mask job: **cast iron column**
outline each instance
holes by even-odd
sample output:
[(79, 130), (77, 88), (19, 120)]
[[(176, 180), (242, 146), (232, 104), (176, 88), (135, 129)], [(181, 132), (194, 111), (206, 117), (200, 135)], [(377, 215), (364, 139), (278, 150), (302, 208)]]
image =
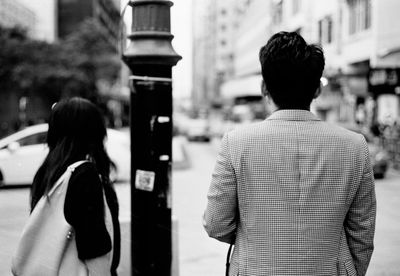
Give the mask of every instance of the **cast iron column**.
[(164, 0), (136, 0), (129, 2), (132, 9), (132, 31), (129, 37), (131, 41), (130, 45), (123, 55), (123, 59), (131, 71), (130, 81), (131, 89), (130, 101), (131, 105), (131, 221), (132, 275), (139, 276), (171, 276), (172, 245), (171, 218), (171, 208), (172, 204), (170, 191), (171, 179), (172, 151), (172, 68), (181, 58), (173, 49), (171, 43), (173, 36), (170, 32), (170, 8), (173, 2)]

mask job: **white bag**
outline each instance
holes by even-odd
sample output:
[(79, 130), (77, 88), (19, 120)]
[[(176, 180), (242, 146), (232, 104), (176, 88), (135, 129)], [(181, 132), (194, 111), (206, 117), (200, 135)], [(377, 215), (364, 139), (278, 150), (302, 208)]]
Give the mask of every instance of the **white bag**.
[[(88, 269), (84, 262), (80, 261), (77, 251), (75, 237), (72, 226), (66, 220), (64, 214), (64, 206), (69, 180), (73, 171), (80, 165), (87, 161), (79, 161), (69, 166), (66, 171), (60, 178), (48, 194), (40, 199), (31, 214), (24, 228), (16, 253), (13, 258), (12, 263), (12, 273), (16, 276), (60, 276), (64, 275), (85, 276), (89, 275)], [(107, 203), (105, 200), (106, 226), (110, 234), (110, 223), (111, 217)], [(108, 271), (101, 275), (109, 275), (110, 269)], [(111, 239), (114, 236), (110, 235)]]

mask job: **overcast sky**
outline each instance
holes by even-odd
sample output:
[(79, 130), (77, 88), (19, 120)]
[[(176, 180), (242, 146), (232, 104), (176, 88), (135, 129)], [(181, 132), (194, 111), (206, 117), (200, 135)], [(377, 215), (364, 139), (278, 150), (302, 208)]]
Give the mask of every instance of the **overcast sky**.
[[(174, 36), (172, 43), (176, 52), (183, 57), (173, 69), (173, 91), (174, 97), (189, 97), (191, 92), (192, 86), (192, 31), (191, 10), (192, 0), (174, 0), (171, 9), (171, 32)], [(131, 23), (130, 17), (132, 13), (129, 6), (125, 13), (126, 23), (129, 27)], [(123, 8), (129, 0), (121, 0), (122, 8)], [(130, 31), (130, 27), (126, 28)]]

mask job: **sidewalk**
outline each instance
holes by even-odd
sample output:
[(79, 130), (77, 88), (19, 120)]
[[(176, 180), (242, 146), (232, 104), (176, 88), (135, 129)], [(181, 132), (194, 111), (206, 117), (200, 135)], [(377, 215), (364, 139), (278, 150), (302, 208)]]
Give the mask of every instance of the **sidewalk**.
[(186, 169), (190, 167), (190, 159), (189, 157), (186, 149), (187, 145), (187, 140), (185, 137), (181, 136), (177, 136), (173, 138), (172, 147), (172, 151), (173, 169)]
[(387, 174), (398, 176), (400, 176), (400, 169), (396, 169), (391, 166), (390, 166), (387, 172)]

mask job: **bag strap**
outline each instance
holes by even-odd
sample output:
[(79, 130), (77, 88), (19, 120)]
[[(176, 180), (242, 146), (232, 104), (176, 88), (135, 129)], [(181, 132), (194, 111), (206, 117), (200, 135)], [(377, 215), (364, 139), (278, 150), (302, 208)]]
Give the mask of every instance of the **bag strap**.
[(230, 244), (227, 255), (226, 264), (226, 274), (224, 275), (229, 276), (230, 259), (231, 255), (232, 247), (235, 245), (231, 244)]
[(67, 167), (69, 168), (66, 169), (68, 169), (72, 172), (71, 173), (78, 167), (82, 164), (86, 162), (89, 162), (89, 160), (82, 160), (78, 161), (74, 163)]
[(68, 178), (68, 181), (72, 173), (77, 167), (86, 162), (90, 162), (87, 160), (81, 160), (74, 163), (67, 167), (67, 169), (64, 173), (57, 181), (53, 188), (51, 189), (47, 195), (50, 196), (51, 196), (58, 187), (63, 183), (64, 183), (65, 179)]

